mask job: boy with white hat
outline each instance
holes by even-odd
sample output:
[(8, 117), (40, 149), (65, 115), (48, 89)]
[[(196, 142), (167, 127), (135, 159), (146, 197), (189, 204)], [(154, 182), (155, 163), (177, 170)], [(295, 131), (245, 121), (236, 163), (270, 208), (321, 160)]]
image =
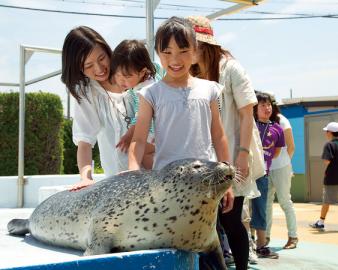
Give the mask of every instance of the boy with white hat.
[(322, 130), (326, 131), (326, 136), (329, 141), (325, 145), (323, 151), (322, 158), (327, 166), (325, 172), (324, 176), (323, 197), (323, 202), (321, 210), (320, 219), (314, 223), (309, 226), (316, 229), (324, 230), (325, 226), (324, 223), (326, 215), (329, 209), (330, 204), (338, 203), (338, 122), (331, 122)]

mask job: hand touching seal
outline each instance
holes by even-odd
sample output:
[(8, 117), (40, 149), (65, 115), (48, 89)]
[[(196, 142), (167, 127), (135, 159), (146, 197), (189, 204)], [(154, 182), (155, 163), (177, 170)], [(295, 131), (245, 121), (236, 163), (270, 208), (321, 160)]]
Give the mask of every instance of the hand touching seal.
[(94, 181), (91, 179), (84, 179), (86, 180), (81, 180), (81, 181), (73, 185), (69, 188), (69, 191), (76, 191), (86, 187), (94, 184)]

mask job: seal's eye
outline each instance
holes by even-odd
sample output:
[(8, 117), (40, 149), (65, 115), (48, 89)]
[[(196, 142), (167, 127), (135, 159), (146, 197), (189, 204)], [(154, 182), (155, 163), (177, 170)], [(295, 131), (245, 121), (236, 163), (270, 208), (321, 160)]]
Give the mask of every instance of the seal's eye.
[(193, 168), (196, 169), (198, 169), (202, 166), (198, 164), (196, 166), (195, 164)]

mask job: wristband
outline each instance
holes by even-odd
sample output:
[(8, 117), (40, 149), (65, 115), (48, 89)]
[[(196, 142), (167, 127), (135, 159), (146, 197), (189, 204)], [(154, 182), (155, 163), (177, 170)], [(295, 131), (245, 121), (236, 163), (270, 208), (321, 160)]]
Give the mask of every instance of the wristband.
[(244, 147), (241, 147), (240, 145), (239, 150), (240, 151), (241, 151), (245, 152), (249, 154), (250, 152), (250, 150)]

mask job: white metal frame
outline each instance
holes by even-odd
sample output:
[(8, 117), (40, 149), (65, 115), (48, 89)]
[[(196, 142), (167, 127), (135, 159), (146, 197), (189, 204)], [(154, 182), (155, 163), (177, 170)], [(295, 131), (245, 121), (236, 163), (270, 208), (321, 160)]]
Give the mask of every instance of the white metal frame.
[(19, 87), (20, 91), (19, 98), (19, 123), (18, 162), (18, 178), (17, 183), (18, 187), (17, 192), (17, 207), (23, 207), (24, 199), (24, 185), (25, 181), (24, 176), (24, 147), (25, 125), (25, 86), (47, 79), (61, 74), (61, 70), (58, 70), (51, 73), (46, 74), (26, 82), (25, 73), (25, 67), (32, 55), (36, 52), (59, 54), (62, 52), (58, 49), (31, 46), (25, 45), (20, 45), (20, 66), (19, 83), (0, 83), (0, 85), (5, 86), (12, 86)]
[[(161, 0), (146, 0), (146, 29), (147, 45), (151, 59), (154, 60), (154, 12), (158, 5)], [(205, 16), (211, 20), (214, 20), (222, 16), (238, 12), (241, 10), (255, 6), (264, 1), (265, 0), (219, 0), (225, 2), (231, 2), (235, 4), (227, 8), (211, 14)]]

